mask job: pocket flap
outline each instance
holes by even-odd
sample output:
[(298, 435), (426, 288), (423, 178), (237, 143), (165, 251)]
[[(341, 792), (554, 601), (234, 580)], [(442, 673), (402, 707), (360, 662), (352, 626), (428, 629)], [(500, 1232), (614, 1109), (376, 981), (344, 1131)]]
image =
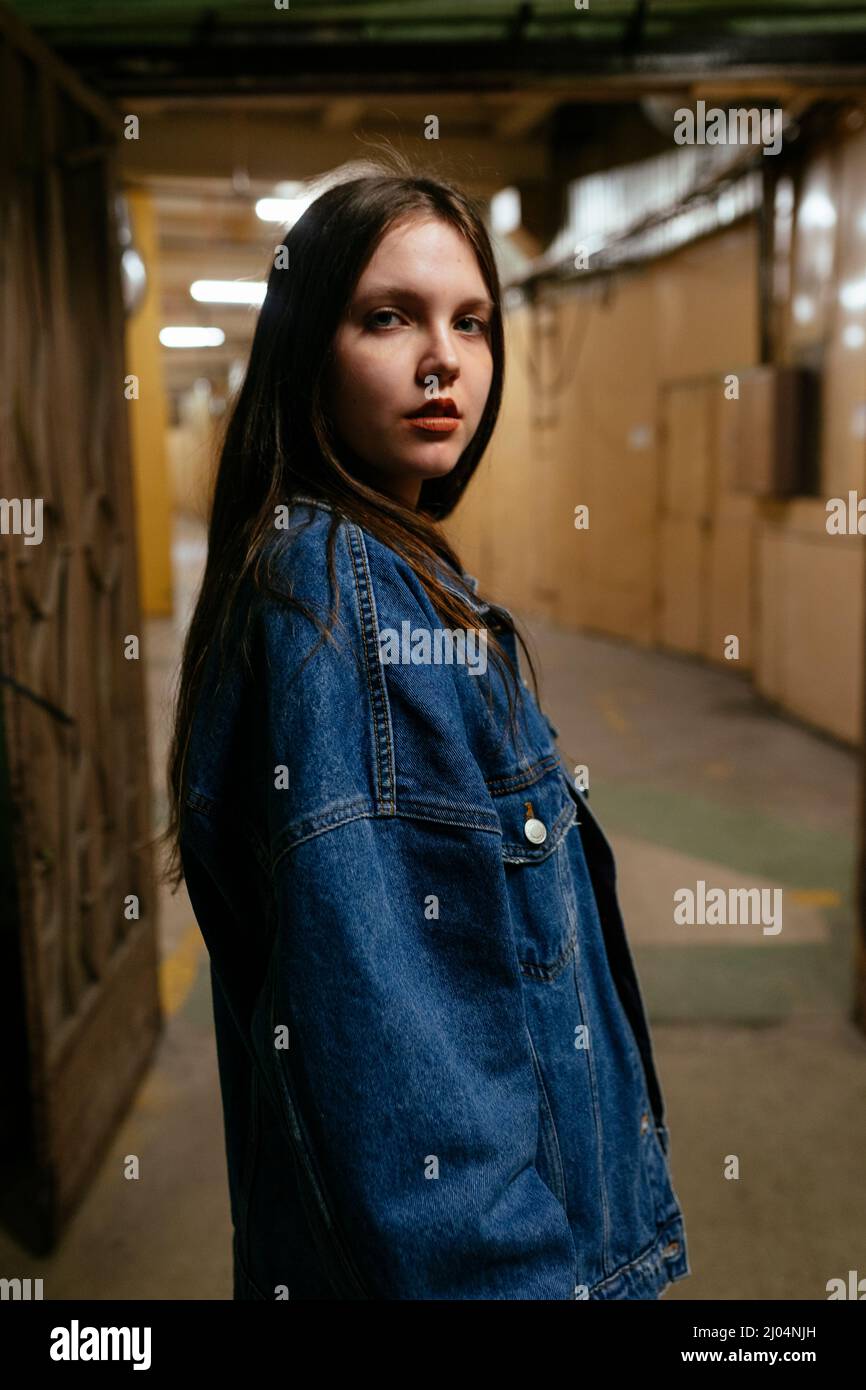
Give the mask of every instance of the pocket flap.
[(569, 790), (565, 774), (561, 767), (556, 767), (535, 782), (497, 797), (495, 802), (502, 828), (502, 857), (508, 863), (530, 863), (544, 860), (554, 851), (566, 833), (577, 820), (578, 806)]

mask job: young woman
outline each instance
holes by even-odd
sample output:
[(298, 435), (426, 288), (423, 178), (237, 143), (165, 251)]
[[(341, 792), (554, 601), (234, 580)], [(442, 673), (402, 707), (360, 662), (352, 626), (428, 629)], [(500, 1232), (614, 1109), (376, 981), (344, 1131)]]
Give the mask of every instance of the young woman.
[(554, 730), (520, 674), (513, 618), (482, 598), (439, 528), (466, 489), (490, 439), (501, 401), (504, 356), (500, 285), (480, 212), (461, 191), (438, 180), (381, 168), (330, 186), (306, 211), (277, 251), (242, 387), (227, 426), (213, 498), (207, 565), (184, 650), (170, 770), (172, 883), (184, 879), (209, 952), (234, 1235), (234, 1297), (267, 1299), (651, 1299), (689, 1272), (681, 1211), (669, 1178), (667, 1128), (641, 997), (616, 900), (612, 850), (554, 747)]

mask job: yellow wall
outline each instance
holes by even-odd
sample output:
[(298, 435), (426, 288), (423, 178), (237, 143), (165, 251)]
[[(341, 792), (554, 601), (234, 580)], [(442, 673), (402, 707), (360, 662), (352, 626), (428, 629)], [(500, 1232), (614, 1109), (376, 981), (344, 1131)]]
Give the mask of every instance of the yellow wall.
[[(864, 556), (862, 538), (827, 534), (825, 499), (864, 489), (864, 437), (866, 433), (866, 330), (861, 344), (850, 325), (866, 327), (866, 132), (816, 155), (806, 169), (798, 204), (787, 305), (782, 304), (779, 360), (795, 363), (810, 346), (823, 364), (823, 417), (820, 461), (821, 497), (769, 500), (734, 491), (724, 475), (727, 435), (738, 402), (724, 400), (722, 378), (759, 362), (758, 221), (750, 219), (649, 265), (548, 292), (546, 301), (508, 316), (505, 402), (494, 440), (448, 532), (485, 593), (527, 617), (542, 616), (568, 629), (584, 628), (694, 654), (751, 675), (760, 691), (795, 716), (852, 744), (860, 743), (863, 695)], [(864, 282), (863, 307), (844, 308), (838, 289), (850, 281)], [(815, 316), (803, 323), (789, 311), (796, 295), (814, 300)], [(739, 663), (724, 660), (722, 641), (731, 632), (742, 639)], [(574, 530), (574, 507), (589, 505), (589, 530)], [(813, 196), (811, 218), (799, 213), (808, 194)]]
[[(666, 379), (755, 361), (757, 331), (755, 312), (756, 242), (754, 228), (746, 225), (649, 267), (559, 293), (535, 308), (523, 307), (507, 317), (506, 399), (493, 442), (450, 529), (466, 565), (500, 601), (530, 614), (541, 614), (570, 627), (588, 627), (646, 643), (656, 639), (655, 588), (659, 563), (660, 389)], [(589, 507), (589, 528), (574, 529), (575, 506)]]
[(146, 296), (132, 318), (126, 321), (126, 371), (138, 377), (139, 398), (128, 402), (134, 490), (136, 506), (140, 596), (144, 615), (168, 615), (172, 613), (171, 514), (166, 453), (167, 406), (163, 380), (158, 332), (161, 325), (158, 250), (154, 211), (149, 194), (136, 188), (127, 192), (136, 247), (146, 266), (148, 281)]
[(224, 419), (211, 417), (209, 391), (193, 388), (182, 395), (179, 402), (179, 423), (169, 430), (167, 444), (172, 505), (177, 510), (206, 523), (208, 518)]

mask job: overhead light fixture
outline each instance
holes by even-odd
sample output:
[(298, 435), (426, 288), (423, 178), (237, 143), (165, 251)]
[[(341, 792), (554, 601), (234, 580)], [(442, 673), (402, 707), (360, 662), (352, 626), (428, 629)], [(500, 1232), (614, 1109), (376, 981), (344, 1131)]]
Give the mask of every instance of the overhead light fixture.
[(255, 282), (220, 280), (195, 280), (190, 287), (190, 294), (196, 301), (211, 303), (261, 305), (265, 297), (267, 286), (265, 281)]
[(196, 348), (220, 346), (224, 343), (226, 337), (222, 329), (210, 327), (186, 326), (167, 326), (159, 331), (159, 341), (164, 346), (174, 348)]
[(517, 230), (521, 224), (522, 213), (520, 192), (515, 186), (508, 186), (495, 193), (490, 200), (490, 216), (492, 229), (496, 234), (506, 235)]
[(255, 213), (261, 221), (278, 223), (290, 226), (297, 222), (312, 200), (308, 198), (288, 197), (266, 197), (258, 200), (255, 205)]

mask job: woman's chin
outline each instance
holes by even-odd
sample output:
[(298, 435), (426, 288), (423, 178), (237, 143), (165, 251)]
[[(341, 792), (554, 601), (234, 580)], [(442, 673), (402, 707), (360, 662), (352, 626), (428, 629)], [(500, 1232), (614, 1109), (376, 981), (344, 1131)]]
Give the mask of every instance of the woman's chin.
[(443, 444), (431, 444), (422, 442), (420, 447), (417, 447), (404, 456), (406, 471), (416, 475), (420, 480), (445, 476), (455, 468), (460, 456), (460, 451)]

